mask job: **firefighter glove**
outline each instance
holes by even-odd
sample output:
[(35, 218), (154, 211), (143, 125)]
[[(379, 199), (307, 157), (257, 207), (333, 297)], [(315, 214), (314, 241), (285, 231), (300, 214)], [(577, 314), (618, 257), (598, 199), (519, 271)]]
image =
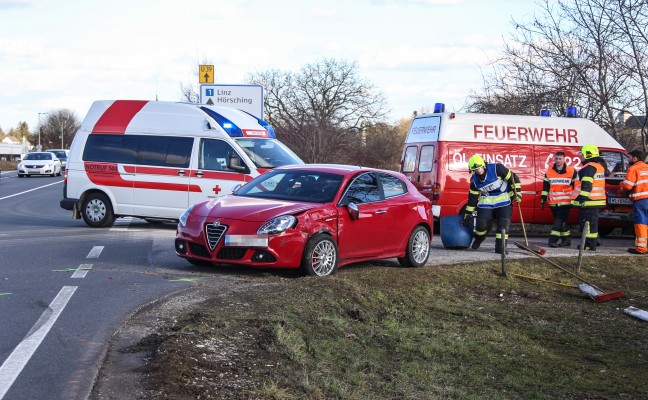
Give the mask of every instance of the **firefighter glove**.
[(472, 213), (465, 212), (463, 216), (463, 220), (461, 221), (462, 225), (467, 226), (471, 226), (473, 222), (473, 217)]
[(546, 197), (542, 197), (540, 203), (540, 207), (542, 211), (545, 207), (546, 203)]
[(514, 197), (515, 202), (520, 203), (522, 200), (522, 195), (520, 193), (516, 193)]
[(578, 204), (579, 202), (579, 206), (582, 207), (585, 205), (585, 201), (589, 199), (586, 196), (578, 195), (575, 200)]

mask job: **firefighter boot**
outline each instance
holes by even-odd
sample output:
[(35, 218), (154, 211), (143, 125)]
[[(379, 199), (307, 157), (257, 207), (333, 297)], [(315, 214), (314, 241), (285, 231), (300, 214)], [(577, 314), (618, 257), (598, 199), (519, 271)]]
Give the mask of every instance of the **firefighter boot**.
[(570, 247), (571, 245), (571, 238), (569, 237), (563, 237), (562, 236), (561, 241), (558, 245), (560, 247)]
[(481, 243), (485, 240), (486, 236), (487, 235), (475, 235), (475, 237), (471, 247), (476, 250), (477, 249), (480, 247)]
[(554, 235), (550, 235), (548, 242), (548, 246), (553, 248), (558, 247), (559, 236)]
[(503, 250), (508, 254), (508, 250), (502, 248), (502, 239), (497, 238), (495, 242), (495, 253), (501, 254)]

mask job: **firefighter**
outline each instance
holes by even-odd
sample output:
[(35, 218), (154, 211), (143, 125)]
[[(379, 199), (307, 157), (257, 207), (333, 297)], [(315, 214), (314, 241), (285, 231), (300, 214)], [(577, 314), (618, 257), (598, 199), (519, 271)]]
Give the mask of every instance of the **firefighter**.
[(583, 158), (583, 166), (578, 172), (574, 181), (574, 191), (573, 195), (572, 206), (579, 207), (579, 216), (581, 228), (584, 229), (586, 221), (590, 223), (589, 231), (586, 236), (585, 243), (579, 244), (579, 250), (582, 245), (584, 250), (592, 251), (596, 251), (598, 239), (598, 222), (600, 209), (606, 206), (605, 177), (605, 170), (602, 159), (599, 155), (599, 151), (597, 146), (589, 144), (582, 147), (580, 151)]
[(464, 214), (464, 221), (469, 221), (477, 208), (477, 220), (475, 230), (475, 237), (471, 247), (477, 250), (485, 239), (494, 219), (497, 219), (497, 226), (495, 252), (501, 254), (504, 250), (502, 243), (502, 228), (507, 236), (503, 239), (508, 239), (508, 232), (512, 214), (511, 197), (517, 202), (521, 202), (521, 187), (519, 177), (503, 165), (498, 163), (492, 163), (486, 164), (483, 158), (478, 155), (474, 155), (469, 159), (468, 168), (473, 174), (470, 180), (470, 185), (468, 201)]
[(541, 195), (541, 210), (548, 203), (554, 219), (554, 221), (548, 242), (549, 247), (567, 247), (571, 246), (571, 233), (569, 228), (566, 224), (570, 214), (573, 185), (576, 174), (574, 168), (565, 164), (565, 152), (559, 151), (554, 154), (554, 165), (545, 173), (543, 184), (543, 189)]
[(644, 161), (644, 155), (642, 151), (638, 150), (634, 150), (630, 152), (630, 167), (628, 168), (625, 180), (620, 185), (621, 189), (628, 192), (633, 202), (633, 215), (635, 234), (635, 247), (627, 250), (630, 254), (646, 254), (648, 250), (648, 165)]

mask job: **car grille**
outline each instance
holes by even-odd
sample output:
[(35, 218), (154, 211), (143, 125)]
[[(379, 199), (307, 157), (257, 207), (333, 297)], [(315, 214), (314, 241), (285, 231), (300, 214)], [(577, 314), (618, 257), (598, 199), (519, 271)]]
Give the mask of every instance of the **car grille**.
[(233, 260), (238, 260), (242, 259), (247, 251), (247, 248), (225, 248), (221, 249), (216, 257), (220, 259)]
[(227, 225), (222, 225), (216, 221), (211, 224), (207, 224), (205, 227), (205, 231), (208, 244), (212, 252), (216, 247), (227, 229)]

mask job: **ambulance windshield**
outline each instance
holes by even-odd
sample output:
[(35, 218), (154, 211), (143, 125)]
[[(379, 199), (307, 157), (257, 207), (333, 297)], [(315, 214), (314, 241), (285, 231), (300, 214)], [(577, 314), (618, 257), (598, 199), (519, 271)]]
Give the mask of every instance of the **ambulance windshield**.
[(258, 168), (273, 168), (286, 165), (299, 164), (303, 164), (303, 161), (287, 147), (279, 141), (275, 139), (235, 138), (237, 142)]
[(625, 177), (625, 174), (629, 166), (629, 157), (625, 154), (620, 151), (601, 151), (600, 156), (603, 161), (603, 166), (605, 170), (605, 176), (612, 178), (617, 178), (621, 179)]

